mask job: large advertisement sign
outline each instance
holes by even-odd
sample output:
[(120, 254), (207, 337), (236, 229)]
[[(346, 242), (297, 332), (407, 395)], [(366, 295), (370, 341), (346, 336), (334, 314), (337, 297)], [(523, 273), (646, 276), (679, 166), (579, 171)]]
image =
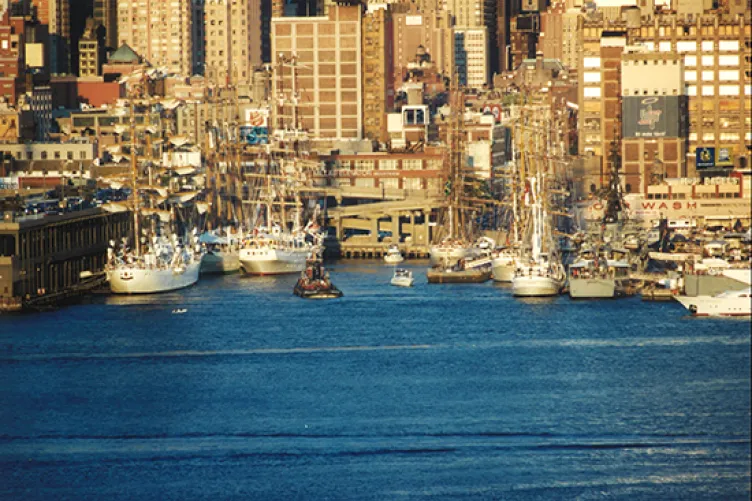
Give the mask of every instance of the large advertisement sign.
[(696, 168), (699, 169), (711, 168), (715, 167), (715, 147), (697, 147), (696, 150)]
[(245, 141), (248, 145), (269, 144), (268, 131), (268, 127), (240, 126), (240, 132), (241, 140)]
[(637, 138), (686, 137), (686, 116), (683, 96), (624, 96), (622, 108), (623, 116), (623, 137)]

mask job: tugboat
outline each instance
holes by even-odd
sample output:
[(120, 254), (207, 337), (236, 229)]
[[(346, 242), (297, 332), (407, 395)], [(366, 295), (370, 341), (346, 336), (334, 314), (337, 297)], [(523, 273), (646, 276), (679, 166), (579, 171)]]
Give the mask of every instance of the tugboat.
[(306, 261), (306, 268), (302, 273), (294, 288), (293, 293), (299, 297), (311, 299), (329, 299), (342, 297), (343, 293), (332, 284), (328, 274), (322, 264), (320, 259), (314, 257)]

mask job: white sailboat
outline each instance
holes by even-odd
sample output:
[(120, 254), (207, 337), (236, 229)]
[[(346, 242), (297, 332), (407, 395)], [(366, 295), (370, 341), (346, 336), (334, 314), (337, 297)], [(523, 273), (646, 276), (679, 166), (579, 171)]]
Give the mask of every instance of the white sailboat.
[[(163, 235), (152, 235), (150, 242), (146, 235), (146, 231), (140, 231), (140, 219), (142, 212), (140, 205), (140, 189), (138, 183), (134, 103), (131, 103), (131, 209), (133, 213), (134, 242), (132, 248), (128, 249), (123, 246), (115, 250), (113, 241), (108, 252), (108, 262), (105, 269), (111, 292), (121, 294), (145, 294), (166, 292), (191, 286), (198, 281), (201, 262), (203, 255), (194, 232), (190, 237), (193, 241), (182, 242), (174, 233), (170, 239)], [(172, 211), (157, 211), (145, 208), (144, 211), (152, 213), (158, 212), (161, 220), (164, 212), (169, 222)]]
[(175, 242), (169, 242), (158, 238), (144, 253), (138, 253), (127, 251), (122, 254), (117, 254), (111, 249), (110, 264), (107, 269), (107, 276), (109, 281), (111, 292), (118, 294), (147, 294), (171, 291), (191, 286), (198, 281), (201, 264), (200, 254)]
[(542, 252), (542, 245), (545, 237), (550, 250), (554, 248), (549, 235), (546, 211), (543, 207), (539, 191), (539, 185), (537, 177), (530, 177), (532, 201), (531, 208), (531, 218), (532, 230), (530, 255), (519, 263), (512, 281), (512, 292), (514, 296), (523, 297), (538, 297), (558, 295), (563, 287), (566, 277), (565, 270), (555, 255)]

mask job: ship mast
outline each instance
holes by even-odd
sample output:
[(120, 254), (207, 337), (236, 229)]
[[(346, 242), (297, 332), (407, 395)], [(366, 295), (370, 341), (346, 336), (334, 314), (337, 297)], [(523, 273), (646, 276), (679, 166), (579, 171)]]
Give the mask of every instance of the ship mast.
[(136, 132), (135, 103), (133, 97), (131, 97), (130, 104), (130, 124), (131, 146), (131, 164), (132, 186), (133, 209), (134, 225), (134, 254), (137, 258), (140, 254), (140, 249), (139, 200), (137, 185), (138, 178), (136, 152)]

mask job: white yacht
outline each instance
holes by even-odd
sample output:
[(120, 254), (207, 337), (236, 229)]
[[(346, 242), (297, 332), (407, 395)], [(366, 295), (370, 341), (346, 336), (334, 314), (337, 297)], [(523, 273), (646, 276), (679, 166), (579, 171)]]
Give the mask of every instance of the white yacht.
[(399, 269), (395, 269), (394, 275), (391, 281), (391, 285), (405, 287), (411, 287), (414, 282), (414, 278), (412, 272), (408, 270), (397, 268)]
[(398, 264), (405, 260), (397, 244), (391, 244), (388, 249), (387, 253), (384, 257), (384, 261), (388, 264)]
[(306, 240), (306, 233), (301, 232), (293, 233), (283, 233), (280, 226), (273, 225), (271, 233), (266, 233), (264, 229), (254, 231), (254, 235), (242, 246), (239, 252), (240, 267), (244, 273), (254, 275), (271, 275), (299, 273), (306, 269), (306, 261), (317, 248), (314, 244)]
[(752, 287), (741, 290), (726, 291), (715, 296), (674, 296), (693, 316), (748, 317), (752, 315)]

